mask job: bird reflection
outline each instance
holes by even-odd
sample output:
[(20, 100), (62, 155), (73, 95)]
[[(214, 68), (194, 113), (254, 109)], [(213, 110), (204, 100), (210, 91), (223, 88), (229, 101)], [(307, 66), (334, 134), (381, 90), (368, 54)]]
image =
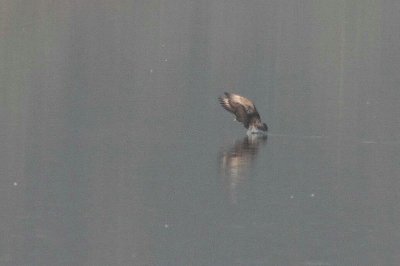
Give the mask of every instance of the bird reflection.
[(251, 167), (257, 156), (260, 147), (267, 142), (267, 135), (262, 137), (246, 137), (236, 141), (234, 145), (222, 148), (219, 157), (220, 172), (223, 180), (223, 184), (229, 197), (229, 201), (233, 204), (237, 204), (237, 194), (238, 186), (249, 178), (251, 171)]

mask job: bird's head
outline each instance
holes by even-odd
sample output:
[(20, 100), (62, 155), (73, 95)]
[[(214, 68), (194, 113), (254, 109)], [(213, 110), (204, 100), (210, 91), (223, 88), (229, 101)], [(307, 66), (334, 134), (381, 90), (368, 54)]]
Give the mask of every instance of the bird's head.
[(259, 122), (261, 121), (257, 121), (254, 125), (254, 126), (257, 130), (267, 132), (268, 130), (268, 126), (264, 123)]
[(266, 123), (263, 123), (261, 129), (261, 130), (266, 131), (268, 131), (268, 127)]

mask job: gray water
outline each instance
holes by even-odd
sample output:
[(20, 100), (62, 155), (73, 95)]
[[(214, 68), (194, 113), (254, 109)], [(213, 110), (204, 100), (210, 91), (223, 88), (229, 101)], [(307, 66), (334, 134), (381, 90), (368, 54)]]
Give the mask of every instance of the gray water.
[[(1, 6), (0, 33), (1, 124), (0, 235), (0, 265), (183, 265), (330, 265), (400, 265), (400, 34), (400, 1), (339, 0), (315, 1), (282, 0), (260, 1), (185, 0), (147, 1), (17, 1), (5, 0)], [(220, 107), (216, 98), (225, 91), (239, 93), (253, 100), (270, 130), (267, 139), (248, 140), (245, 135), (245, 129)]]

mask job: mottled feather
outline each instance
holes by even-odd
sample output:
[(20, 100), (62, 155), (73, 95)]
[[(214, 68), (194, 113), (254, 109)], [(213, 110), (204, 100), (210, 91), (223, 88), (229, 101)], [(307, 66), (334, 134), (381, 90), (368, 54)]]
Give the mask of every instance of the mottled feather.
[(251, 127), (261, 131), (267, 131), (267, 125), (262, 123), (260, 116), (255, 106), (252, 101), (242, 96), (236, 94), (224, 92), (225, 95), (218, 98), (221, 105), (224, 109), (232, 113), (236, 116), (236, 121), (243, 123), (244, 127), (248, 130), (250, 126)]

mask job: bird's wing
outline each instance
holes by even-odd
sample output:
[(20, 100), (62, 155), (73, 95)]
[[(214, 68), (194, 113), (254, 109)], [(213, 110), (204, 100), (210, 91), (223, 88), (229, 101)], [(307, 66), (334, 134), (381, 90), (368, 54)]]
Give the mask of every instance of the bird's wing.
[(236, 116), (236, 120), (243, 123), (244, 127), (248, 128), (250, 123), (251, 123), (255, 120), (260, 120), (259, 114), (253, 103), (248, 99), (239, 95), (235, 94), (227, 93), (225, 91), (225, 96), (219, 97), (219, 101), (223, 108), (232, 113)]
[(235, 107), (235, 112), (234, 112), (237, 121), (243, 123), (244, 127), (247, 129), (249, 127), (250, 117), (247, 113), (245, 109), (242, 105), (239, 105)]
[(220, 103), (223, 108), (228, 111), (234, 114), (235, 114), (235, 112), (234, 108), (231, 104), (228, 97), (222, 96), (220, 97), (218, 97)]
[(228, 98), (230, 103), (233, 104), (238, 104), (243, 106), (248, 114), (252, 114), (254, 113), (258, 114), (257, 110), (255, 106), (252, 101), (242, 96), (236, 94), (224, 92), (225, 95), (227, 99)]

